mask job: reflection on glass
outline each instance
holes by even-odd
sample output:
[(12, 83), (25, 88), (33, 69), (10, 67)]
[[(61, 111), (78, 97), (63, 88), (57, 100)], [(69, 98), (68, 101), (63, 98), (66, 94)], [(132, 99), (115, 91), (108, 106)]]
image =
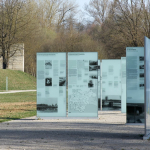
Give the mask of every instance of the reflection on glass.
[(103, 110), (121, 110), (121, 96), (108, 95), (110, 96), (106, 96), (104, 100), (103, 98), (102, 104)]
[(126, 88), (127, 114), (127, 123), (144, 123), (145, 119), (144, 121), (144, 75), (145, 77), (144, 71), (144, 67), (143, 69), (144, 63), (144, 48), (142, 47), (127, 47), (126, 50)]
[(137, 104), (131, 103), (127, 103), (127, 123), (144, 123), (144, 104)]
[(117, 59), (113, 59), (109, 60), (102, 60), (101, 66), (102, 74), (101, 89), (102, 87), (102, 110), (119, 110), (120, 112), (121, 108), (121, 60)]

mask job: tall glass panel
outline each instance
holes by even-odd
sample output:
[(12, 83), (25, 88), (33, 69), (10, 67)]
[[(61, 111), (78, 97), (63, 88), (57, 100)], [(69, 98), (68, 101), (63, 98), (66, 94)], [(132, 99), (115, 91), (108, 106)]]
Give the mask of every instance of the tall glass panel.
[(66, 53), (37, 53), (37, 117), (65, 117), (66, 115)]
[(121, 57), (121, 111), (122, 113), (126, 113), (126, 57)]
[(150, 137), (150, 38), (149, 40), (146, 36), (145, 39), (145, 46), (144, 44), (145, 50), (145, 109), (146, 113), (145, 111), (146, 116), (145, 125), (145, 136), (146, 136)]
[(121, 60), (117, 59), (112, 59), (110, 60), (102, 60), (101, 66), (102, 78), (102, 82), (101, 86), (102, 90), (102, 110), (121, 110)]
[(101, 78), (100, 80), (101, 76), (101, 72), (100, 65), (100, 60), (98, 60), (98, 108), (100, 111), (101, 107)]
[(127, 110), (127, 123), (144, 123), (144, 48), (142, 47), (127, 47), (126, 50), (126, 73), (127, 75), (126, 80), (126, 84)]
[(97, 94), (98, 90), (98, 83), (97, 85), (98, 79), (98, 57), (97, 52), (81, 52), (83, 53), (77, 52), (72, 52), (68, 53), (68, 116), (71, 117), (98, 117), (98, 96)]

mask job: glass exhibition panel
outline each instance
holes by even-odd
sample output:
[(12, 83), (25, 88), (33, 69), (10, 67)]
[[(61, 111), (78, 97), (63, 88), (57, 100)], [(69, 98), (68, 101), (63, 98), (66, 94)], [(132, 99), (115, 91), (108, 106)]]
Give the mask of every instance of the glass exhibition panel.
[(66, 115), (66, 53), (37, 53), (37, 117), (65, 117)]
[(127, 47), (126, 50), (126, 84), (127, 110), (127, 123), (144, 123), (144, 47)]
[(145, 45), (144, 43), (145, 47), (145, 107), (146, 113), (145, 132), (145, 136), (150, 136), (150, 38), (149, 40), (146, 36), (145, 38)]
[(102, 106), (103, 110), (121, 110), (121, 60), (117, 59), (113, 59), (109, 60), (102, 60), (101, 66), (102, 78), (102, 82), (101, 86), (102, 90)]
[(101, 78), (100, 80), (101, 76), (100, 64), (100, 60), (98, 60), (98, 109), (102, 108), (101, 107)]
[(121, 111), (122, 113), (126, 113), (126, 57), (121, 57)]
[(98, 84), (97, 86), (98, 78), (98, 57), (97, 52), (71, 52), (69, 53), (68, 54), (68, 116), (71, 117), (98, 117), (98, 97), (97, 93), (98, 91)]

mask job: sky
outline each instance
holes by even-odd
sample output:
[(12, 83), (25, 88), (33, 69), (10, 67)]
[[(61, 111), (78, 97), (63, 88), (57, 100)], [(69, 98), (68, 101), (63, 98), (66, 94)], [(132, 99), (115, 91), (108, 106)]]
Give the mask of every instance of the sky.
[(88, 4), (90, 0), (76, 0), (76, 2), (79, 6), (79, 9), (84, 10), (84, 5), (85, 3)]
[(84, 9), (84, 5), (87, 4), (89, 4), (90, 0), (76, 0), (76, 4), (80, 7), (78, 9), (80, 10), (78, 14), (77, 15), (77, 19), (80, 21), (84, 20), (85, 22), (85, 19), (89, 18), (89, 17), (86, 13)]

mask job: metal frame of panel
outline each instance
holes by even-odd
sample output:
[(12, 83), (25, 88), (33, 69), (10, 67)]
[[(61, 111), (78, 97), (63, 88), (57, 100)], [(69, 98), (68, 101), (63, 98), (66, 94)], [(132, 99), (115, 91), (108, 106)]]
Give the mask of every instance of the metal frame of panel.
[(126, 57), (121, 57), (121, 111), (122, 113), (126, 113)]
[(145, 84), (144, 89), (144, 96), (145, 102), (144, 100), (145, 104), (145, 134), (143, 138), (144, 140), (148, 140), (150, 137), (150, 39), (146, 37), (144, 37), (144, 54), (145, 58), (144, 60), (145, 66), (144, 64), (145, 77), (144, 86)]

